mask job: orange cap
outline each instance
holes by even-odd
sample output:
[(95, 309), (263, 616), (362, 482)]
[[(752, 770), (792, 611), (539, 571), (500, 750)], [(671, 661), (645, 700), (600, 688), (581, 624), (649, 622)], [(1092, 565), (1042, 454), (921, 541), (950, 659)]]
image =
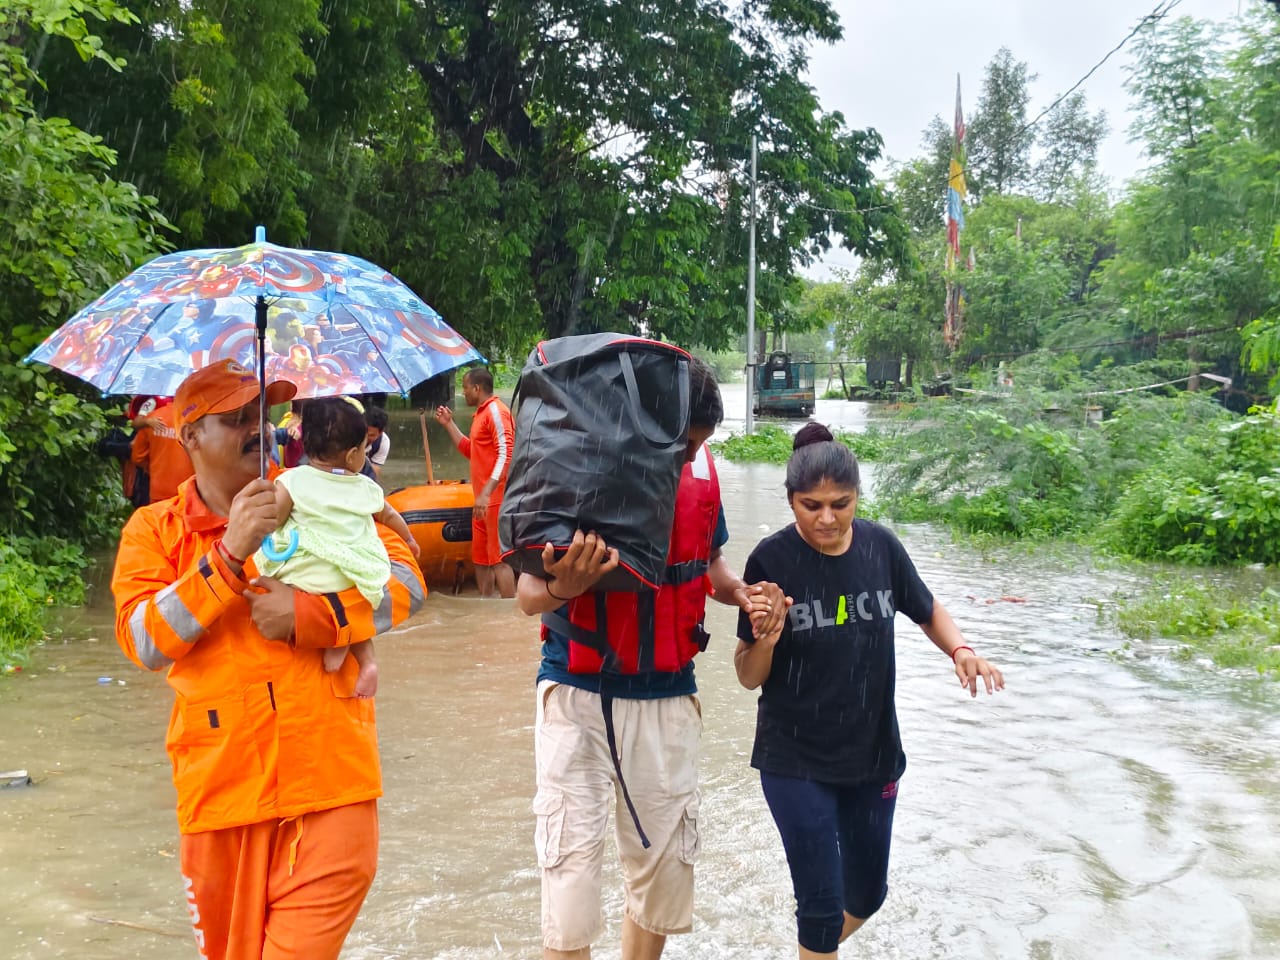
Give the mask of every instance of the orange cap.
[[(235, 360), (227, 359), (207, 366), (188, 376), (178, 387), (174, 402), (177, 411), (176, 428), (180, 430), (183, 424), (192, 423), (209, 414), (230, 412), (239, 409), (257, 397), (259, 392), (259, 383), (256, 375)], [(271, 406), (291, 400), (296, 392), (296, 386), (289, 381), (277, 380), (266, 385), (266, 403)]]

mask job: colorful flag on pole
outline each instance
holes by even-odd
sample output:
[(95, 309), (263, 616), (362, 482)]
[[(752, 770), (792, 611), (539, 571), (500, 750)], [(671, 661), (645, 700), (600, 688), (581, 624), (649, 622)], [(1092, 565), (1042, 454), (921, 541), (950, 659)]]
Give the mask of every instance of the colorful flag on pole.
[(963, 203), (967, 196), (967, 186), (964, 173), (966, 130), (962, 112), (960, 78), (957, 74), (953, 151), (949, 166), (946, 200), (947, 230), (948, 238), (946, 265), (948, 275), (944, 327), (944, 339), (949, 347), (954, 348), (959, 340), (963, 303), (963, 291), (957, 288), (950, 276), (960, 255), (960, 232), (964, 225)]

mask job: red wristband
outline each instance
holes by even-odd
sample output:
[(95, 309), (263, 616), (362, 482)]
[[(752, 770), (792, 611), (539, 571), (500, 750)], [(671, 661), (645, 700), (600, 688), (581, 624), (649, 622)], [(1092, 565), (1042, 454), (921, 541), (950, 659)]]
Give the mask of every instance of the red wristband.
[(951, 651), (950, 656), (954, 663), (956, 655), (960, 650), (967, 650), (976, 656), (976, 654), (972, 647), (965, 645), (959, 645)]
[(246, 559), (241, 559), (232, 554), (229, 549), (225, 547), (225, 544), (221, 538), (215, 542), (215, 546), (224, 557), (227, 560), (242, 567), (247, 563)]

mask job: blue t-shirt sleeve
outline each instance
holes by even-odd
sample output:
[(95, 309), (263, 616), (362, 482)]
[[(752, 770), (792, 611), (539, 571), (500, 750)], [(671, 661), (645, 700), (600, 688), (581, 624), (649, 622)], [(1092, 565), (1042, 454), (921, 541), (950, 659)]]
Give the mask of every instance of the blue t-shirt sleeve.
[(728, 541), (729, 537), (724, 509), (721, 504), (718, 512), (716, 528), (713, 536), (712, 549), (719, 549)]

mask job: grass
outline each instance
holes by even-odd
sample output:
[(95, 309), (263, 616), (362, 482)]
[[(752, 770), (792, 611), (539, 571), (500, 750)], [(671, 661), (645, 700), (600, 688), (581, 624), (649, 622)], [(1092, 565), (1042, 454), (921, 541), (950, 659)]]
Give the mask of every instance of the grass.
[(1119, 597), (1115, 624), (1128, 637), (1139, 640), (1166, 639), (1180, 644), (1175, 656), (1185, 660), (1206, 657), (1219, 667), (1250, 670), (1280, 680), (1280, 584), (1267, 585), (1259, 593), (1240, 585), (1228, 586), (1203, 579), (1160, 579), (1139, 597)]

